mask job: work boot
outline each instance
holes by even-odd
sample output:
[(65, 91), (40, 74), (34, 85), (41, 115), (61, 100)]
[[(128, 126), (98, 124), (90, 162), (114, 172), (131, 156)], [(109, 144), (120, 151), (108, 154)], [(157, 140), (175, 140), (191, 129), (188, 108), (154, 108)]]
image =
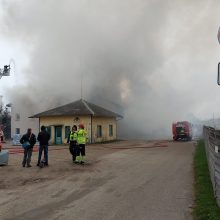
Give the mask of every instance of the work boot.
[(82, 156), (81, 159), (81, 164), (84, 164), (85, 162), (85, 156)]
[(24, 159), (22, 162), (22, 166), (25, 167), (26, 163), (26, 161)]
[(79, 156), (77, 156), (75, 162), (77, 164), (79, 164), (81, 160), (81, 157)]

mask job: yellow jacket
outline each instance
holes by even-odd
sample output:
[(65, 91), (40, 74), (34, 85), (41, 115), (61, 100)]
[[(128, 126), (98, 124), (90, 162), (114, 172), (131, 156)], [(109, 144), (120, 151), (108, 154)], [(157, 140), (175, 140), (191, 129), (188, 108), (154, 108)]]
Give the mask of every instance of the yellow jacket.
[(77, 133), (77, 143), (80, 144), (86, 144), (86, 138), (87, 132), (83, 129), (79, 129)]

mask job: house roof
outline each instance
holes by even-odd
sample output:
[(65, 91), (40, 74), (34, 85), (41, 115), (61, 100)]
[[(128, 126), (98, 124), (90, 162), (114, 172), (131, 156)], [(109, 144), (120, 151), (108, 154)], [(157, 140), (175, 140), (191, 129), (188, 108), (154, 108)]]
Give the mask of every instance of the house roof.
[(75, 116), (84, 115), (90, 115), (98, 117), (108, 117), (123, 118), (122, 116), (118, 114), (103, 108), (94, 104), (88, 102), (82, 99), (76, 101), (62, 106), (39, 113), (30, 117), (31, 118), (38, 118), (48, 116), (66, 116), (77, 115)]

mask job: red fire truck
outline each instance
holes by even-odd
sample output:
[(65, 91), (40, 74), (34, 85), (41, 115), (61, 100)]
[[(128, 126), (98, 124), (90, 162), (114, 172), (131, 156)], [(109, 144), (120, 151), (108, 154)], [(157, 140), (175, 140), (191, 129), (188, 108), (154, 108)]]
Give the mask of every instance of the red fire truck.
[(174, 141), (181, 140), (185, 140), (189, 141), (192, 140), (192, 124), (190, 122), (186, 121), (182, 121), (180, 122), (176, 122), (172, 124), (173, 139)]

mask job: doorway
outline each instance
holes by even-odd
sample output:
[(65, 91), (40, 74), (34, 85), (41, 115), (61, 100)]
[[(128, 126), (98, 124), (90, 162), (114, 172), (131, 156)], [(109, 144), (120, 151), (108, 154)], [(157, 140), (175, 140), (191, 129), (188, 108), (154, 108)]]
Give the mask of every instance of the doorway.
[(55, 144), (60, 145), (58, 144), (62, 144), (62, 126), (55, 126)]

